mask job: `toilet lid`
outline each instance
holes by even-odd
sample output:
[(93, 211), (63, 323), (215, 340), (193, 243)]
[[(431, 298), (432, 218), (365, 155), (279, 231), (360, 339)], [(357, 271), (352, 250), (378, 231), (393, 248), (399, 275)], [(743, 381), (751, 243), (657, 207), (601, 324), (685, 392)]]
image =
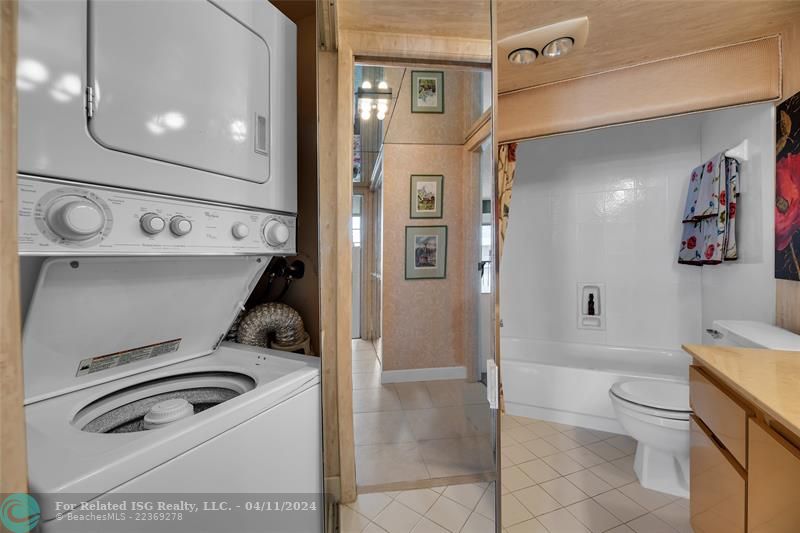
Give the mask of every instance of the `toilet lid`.
[(689, 398), (689, 385), (681, 382), (654, 380), (636, 380), (616, 383), (611, 387), (611, 393), (623, 400), (650, 408), (680, 412), (690, 413)]

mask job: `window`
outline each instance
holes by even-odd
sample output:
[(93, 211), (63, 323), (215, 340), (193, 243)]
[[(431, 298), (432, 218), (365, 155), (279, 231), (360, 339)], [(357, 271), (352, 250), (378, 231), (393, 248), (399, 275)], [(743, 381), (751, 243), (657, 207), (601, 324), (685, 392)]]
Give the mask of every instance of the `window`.
[(360, 247), (362, 238), (362, 207), (363, 195), (353, 195), (353, 202), (351, 222), (352, 236), (352, 243), (353, 247)]
[(481, 229), (481, 294), (491, 293), (492, 267), (492, 224), (482, 224)]

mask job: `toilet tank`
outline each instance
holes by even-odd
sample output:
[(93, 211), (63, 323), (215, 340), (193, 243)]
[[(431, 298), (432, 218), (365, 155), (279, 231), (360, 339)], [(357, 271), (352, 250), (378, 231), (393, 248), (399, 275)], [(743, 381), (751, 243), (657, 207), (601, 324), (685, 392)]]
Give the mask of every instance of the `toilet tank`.
[(718, 320), (713, 322), (713, 326), (704, 332), (704, 342), (708, 344), (779, 350), (788, 351), (800, 351), (800, 336), (770, 324), (752, 321)]

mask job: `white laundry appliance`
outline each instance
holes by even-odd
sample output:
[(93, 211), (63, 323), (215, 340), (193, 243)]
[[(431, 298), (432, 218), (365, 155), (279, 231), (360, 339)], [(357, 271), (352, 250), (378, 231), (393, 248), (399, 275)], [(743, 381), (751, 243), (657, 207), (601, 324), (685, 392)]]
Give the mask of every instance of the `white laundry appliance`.
[(296, 26), (266, 0), (193, 0), (171, 1), (128, 0), (21, 0), (19, 18), (19, 60), (17, 78), (19, 105), (19, 167), (21, 173), (296, 214)]
[[(295, 26), (266, 1), (25, 1), (20, 2), (19, 117), (19, 237), (25, 395), (30, 489), (39, 497), (44, 531), (248, 531), (309, 533), (322, 530), (321, 406), (319, 359), (223, 342), (225, 335), (272, 257), (296, 253)], [(72, 519), (83, 511), (62, 506), (116, 503), (134, 495), (235, 500), (251, 508), (227, 513), (193, 513), (169, 523), (124, 521), (94, 523)], [(288, 512), (264, 512), (264, 502), (292, 504)]]

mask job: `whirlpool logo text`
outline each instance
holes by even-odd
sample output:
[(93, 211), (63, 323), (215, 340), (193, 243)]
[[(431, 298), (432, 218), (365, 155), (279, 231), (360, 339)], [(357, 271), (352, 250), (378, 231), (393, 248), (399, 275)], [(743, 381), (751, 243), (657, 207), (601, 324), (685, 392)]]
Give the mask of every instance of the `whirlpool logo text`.
[(38, 524), (41, 517), (40, 508), (36, 500), (27, 494), (19, 493), (15, 493), (7, 496), (0, 505), (0, 521), (6, 530), (12, 533), (27, 533), (34, 529)]

